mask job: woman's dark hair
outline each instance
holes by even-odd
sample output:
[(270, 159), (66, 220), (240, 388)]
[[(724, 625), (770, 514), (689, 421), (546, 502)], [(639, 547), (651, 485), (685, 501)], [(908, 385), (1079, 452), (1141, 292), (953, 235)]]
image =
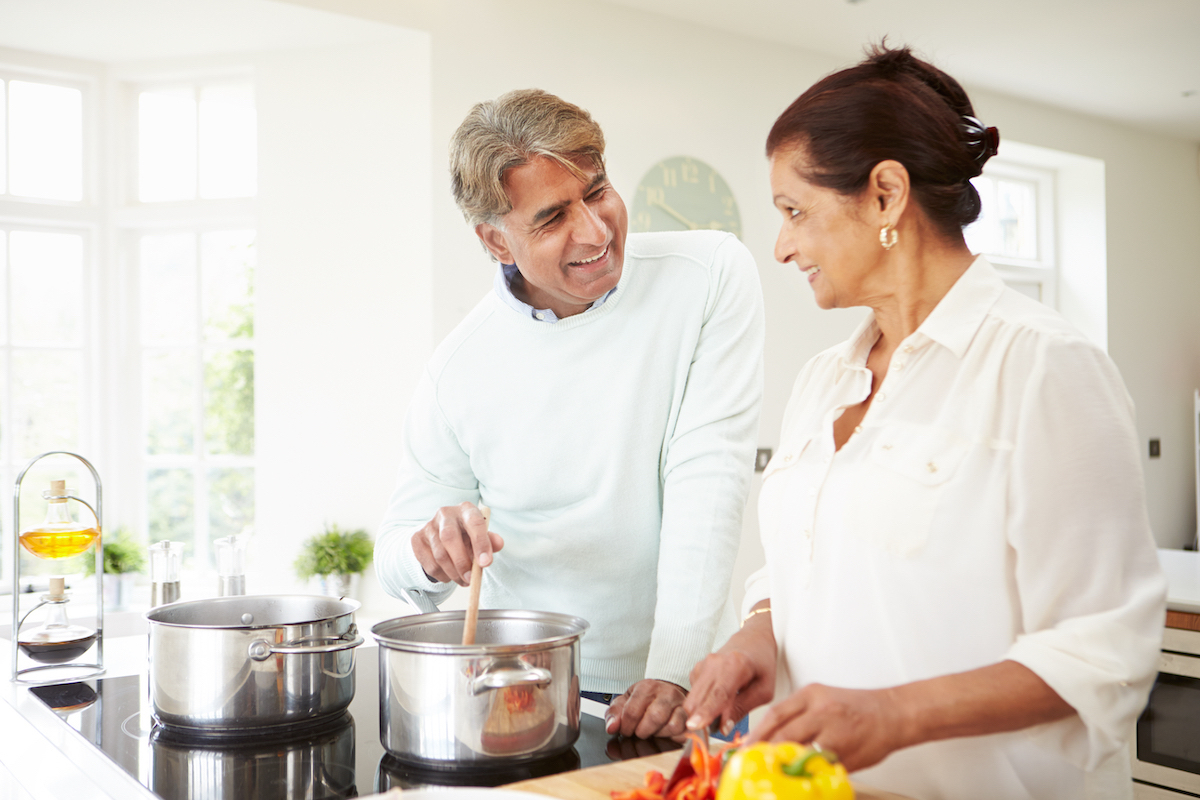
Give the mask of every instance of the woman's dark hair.
[(810, 167), (802, 175), (808, 182), (854, 196), (864, 189), (875, 164), (892, 158), (907, 168), (914, 197), (936, 227), (946, 235), (955, 236), (978, 217), (981, 206), (979, 196), (969, 179), (979, 175), (985, 162), (996, 152), (999, 138), (995, 128), (984, 128), (974, 116), (973, 106), (960, 84), (947, 74), (912, 55), (908, 47), (892, 49), (882, 43), (869, 49), (867, 58), (858, 65), (827, 76), (803, 93), (775, 122), (766, 141), (768, 158), (781, 149), (802, 147)]

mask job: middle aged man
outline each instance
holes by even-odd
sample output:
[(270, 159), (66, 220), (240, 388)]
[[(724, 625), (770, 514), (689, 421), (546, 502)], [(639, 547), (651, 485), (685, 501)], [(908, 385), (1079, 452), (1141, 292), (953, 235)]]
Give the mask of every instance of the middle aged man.
[[(417, 589), (438, 603), (469, 580), (473, 557), (485, 568), (481, 595), (483, 608), (525, 608), (575, 614), (592, 624), (581, 645), (581, 688), (587, 693), (619, 695), (608, 710), (607, 730), (640, 737), (679, 735), (685, 730), (682, 706), (690, 668), (734, 629), (728, 593), (754, 454), (762, 382), (763, 312), (756, 265), (736, 237), (716, 231), (627, 235), (627, 210), (605, 174), (603, 133), (587, 112), (546, 92), (527, 89), (475, 106), (450, 143), (454, 199), (489, 253), (500, 262), (493, 289), (436, 349), (407, 412), (399, 479), (376, 544), (376, 569), (384, 587), (396, 597)], [(475, 503), (491, 507), (490, 534)]]

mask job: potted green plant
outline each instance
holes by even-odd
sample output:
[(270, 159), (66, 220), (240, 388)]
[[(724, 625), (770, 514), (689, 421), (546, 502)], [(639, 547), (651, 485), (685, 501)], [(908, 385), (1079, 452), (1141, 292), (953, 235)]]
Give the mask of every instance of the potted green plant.
[[(125, 527), (118, 527), (102, 534), (104, 571), (105, 575), (103, 588), (105, 605), (118, 609), (126, 608), (131, 602), (136, 575), (144, 571), (146, 564), (145, 546)], [(94, 572), (94, 559), (89, 552), (83, 559), (83, 574), (91, 576)]]
[(334, 597), (353, 596), (357, 590), (357, 579), (370, 563), (373, 555), (373, 541), (364, 529), (342, 530), (336, 525), (327, 523), (322, 533), (314, 535), (305, 541), (294, 565), (297, 575), (306, 580), (315, 577), (319, 578), (322, 593)]

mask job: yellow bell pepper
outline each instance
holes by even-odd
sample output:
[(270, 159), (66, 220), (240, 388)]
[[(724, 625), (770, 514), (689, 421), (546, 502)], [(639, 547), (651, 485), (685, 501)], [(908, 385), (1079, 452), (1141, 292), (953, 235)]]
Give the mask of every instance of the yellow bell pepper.
[(854, 792), (845, 769), (830, 752), (819, 752), (795, 743), (787, 742), (774, 744), (761, 742), (731, 752), (720, 779), (715, 800), (853, 800)]

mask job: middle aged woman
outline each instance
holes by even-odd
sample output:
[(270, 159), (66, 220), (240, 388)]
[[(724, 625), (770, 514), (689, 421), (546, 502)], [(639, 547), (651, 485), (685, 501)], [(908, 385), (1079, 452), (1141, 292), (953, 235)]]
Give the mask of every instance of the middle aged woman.
[[(1116, 765), (1152, 682), (1164, 619), (1165, 588), (1149, 528), (1131, 401), (1111, 360), (1052, 310), (1006, 287), (986, 259), (970, 254), (961, 230), (979, 215), (980, 199), (969, 181), (998, 147), (998, 134), (978, 121), (967, 95), (954, 79), (904, 50), (879, 47), (862, 64), (824, 78), (798, 98), (776, 121), (767, 142), (774, 202), (784, 218), (774, 255), (801, 268), (822, 308), (868, 306), (872, 312), (848, 341), (813, 358), (800, 373), (786, 412), (779, 448), (764, 474), (759, 515), (767, 566), (748, 581), (744, 626), (720, 651), (696, 665), (685, 707), (691, 728), (738, 719), (749, 709), (778, 697), (748, 738), (808, 742), (839, 754), (858, 781), (925, 800), (1086, 797), (1098, 764)], [(1132, 792), (1127, 777), (1106, 791)]]

